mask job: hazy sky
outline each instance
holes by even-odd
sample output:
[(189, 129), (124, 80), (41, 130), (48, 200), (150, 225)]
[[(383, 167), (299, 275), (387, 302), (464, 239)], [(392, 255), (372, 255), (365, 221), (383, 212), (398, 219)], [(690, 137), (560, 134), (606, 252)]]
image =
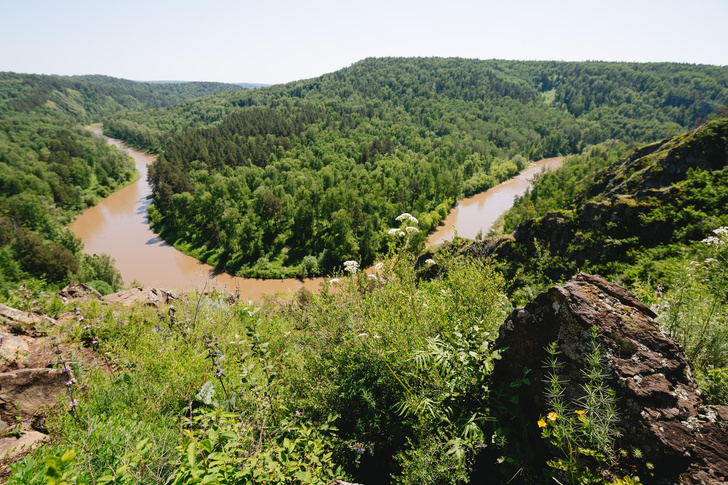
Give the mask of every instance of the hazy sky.
[(366, 57), (401, 56), (446, 56), (487, 59), (520, 59), (636, 61), (666, 61), (728, 65), (728, 0), (557, 0), (405, 1), (391, 0), (346, 1), (312, 0), (305, 1), (245, 0), (128, 0), (113, 2), (102, 0), (0, 0), (0, 71), (55, 74), (103, 74), (135, 80), (186, 80), (277, 83), (318, 76), (347, 66)]

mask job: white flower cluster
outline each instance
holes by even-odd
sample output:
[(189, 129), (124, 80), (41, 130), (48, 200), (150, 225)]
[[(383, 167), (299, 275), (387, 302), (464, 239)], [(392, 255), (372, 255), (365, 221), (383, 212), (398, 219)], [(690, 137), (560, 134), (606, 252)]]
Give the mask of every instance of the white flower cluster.
[(357, 273), (359, 269), (359, 263), (356, 261), (351, 260), (349, 261), (345, 261), (344, 264), (344, 270), (351, 273), (352, 275)]
[(405, 232), (397, 228), (393, 228), (388, 231), (389, 236), (390, 235), (404, 236), (405, 234)]
[(401, 222), (407, 220), (415, 224), (419, 224), (418, 219), (415, 218), (415, 217), (408, 213), (404, 213), (395, 218), (397, 221)]
[(710, 236), (710, 237), (704, 239), (700, 242), (707, 244), (708, 245), (718, 245), (725, 244), (725, 241), (715, 236)]
[(429, 266), (434, 265), (437, 263), (434, 261), (435, 260), (430, 258), (425, 261), (425, 265), (426, 264)]
[(408, 232), (406, 233), (418, 233), (419, 231), (419, 229), (415, 227), (409, 226), (408, 226), (404, 229)]
[(721, 245), (726, 243), (726, 239), (728, 239), (728, 226), (724, 226), (713, 230), (713, 232), (717, 236), (711, 236), (702, 240), (701, 242), (710, 245)]
[(375, 269), (379, 271), (380, 270), (383, 268), (384, 264), (383, 262), (380, 262), (375, 265)]

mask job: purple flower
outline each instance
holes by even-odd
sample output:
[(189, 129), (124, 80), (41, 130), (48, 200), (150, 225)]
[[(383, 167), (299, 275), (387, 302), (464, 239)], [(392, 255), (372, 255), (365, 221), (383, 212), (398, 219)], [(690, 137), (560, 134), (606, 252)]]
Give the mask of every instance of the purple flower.
[(78, 401), (75, 399), (73, 399), (69, 404), (69, 408), (72, 410), (74, 408), (78, 406)]
[(222, 370), (218, 370), (214, 373), (214, 377), (221, 377), (223, 373)]
[(301, 412), (298, 410), (296, 410), (295, 413), (296, 416), (301, 416)]
[(74, 383), (75, 385), (76, 381), (75, 378), (72, 378), (67, 381), (64, 381), (63, 384), (68, 387), (71, 387)]
[(93, 337), (92, 342), (93, 346), (94, 345), (98, 344), (99, 339), (96, 335), (96, 337)]
[(65, 366), (61, 371), (63, 373), (69, 373), (71, 372), (71, 368), (69, 366)]

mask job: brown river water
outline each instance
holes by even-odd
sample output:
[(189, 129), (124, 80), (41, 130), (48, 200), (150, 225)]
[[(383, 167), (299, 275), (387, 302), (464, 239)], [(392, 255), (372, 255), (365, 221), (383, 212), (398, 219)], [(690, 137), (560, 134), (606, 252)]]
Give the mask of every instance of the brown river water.
[[(124, 150), (133, 157), (140, 176), (136, 182), (112, 194), (97, 205), (86, 210), (69, 227), (84, 242), (84, 252), (90, 254), (105, 253), (114, 258), (126, 285), (136, 280), (146, 286), (154, 286), (182, 291), (209, 291), (213, 289), (239, 293), (244, 300), (260, 300), (263, 294), (295, 291), (302, 287), (315, 291), (327, 280), (323, 278), (307, 279), (303, 282), (297, 279), (265, 280), (234, 277), (227, 274), (215, 274), (213, 267), (181, 252), (165, 242), (149, 228), (146, 215), (151, 189), (147, 181), (147, 166), (154, 161), (154, 156), (126, 146), (118, 140), (108, 138), (108, 142)], [(519, 175), (485, 192), (459, 202), (446, 219), (445, 224), (428, 237), (428, 244), (436, 244), (453, 237), (452, 225), (456, 226), (459, 236), (473, 238), (481, 230), (486, 234), (494, 221), (512, 205), (514, 196), (524, 193), (530, 186), (530, 179), (544, 167), (555, 168), (561, 164), (562, 158), (542, 160), (531, 165)], [(100, 134), (100, 127), (95, 132)]]
[(514, 198), (523, 194), (531, 187), (534, 176), (544, 170), (554, 170), (562, 165), (564, 157), (553, 157), (534, 162), (516, 176), (490, 189), (459, 201), (439, 227), (428, 236), (427, 242), (428, 246), (440, 244), (447, 240), (453, 240), (455, 228), (459, 237), (474, 239), (481, 231), (485, 236), (499, 217), (513, 206)]

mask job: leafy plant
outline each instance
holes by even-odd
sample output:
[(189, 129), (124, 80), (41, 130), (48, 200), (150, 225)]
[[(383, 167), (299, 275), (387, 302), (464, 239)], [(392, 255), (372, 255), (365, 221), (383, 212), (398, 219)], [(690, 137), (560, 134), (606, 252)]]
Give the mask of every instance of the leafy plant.
[(562, 455), (548, 461), (550, 467), (565, 472), (573, 484), (601, 483), (601, 478), (594, 475), (588, 467), (588, 458), (598, 462), (612, 463), (617, 459), (613, 444), (619, 435), (616, 425), (619, 420), (616, 410), (615, 392), (607, 386), (604, 357), (597, 341), (598, 335), (595, 327), (592, 332), (591, 351), (586, 357), (586, 365), (583, 371), (585, 382), (582, 387), (583, 396), (575, 402), (566, 402), (564, 398), (564, 387), (559, 375), (558, 348), (555, 341), (548, 346), (549, 359), (547, 363), (549, 371), (547, 382), (547, 401), (550, 411), (538, 421), (542, 436), (558, 449)]

